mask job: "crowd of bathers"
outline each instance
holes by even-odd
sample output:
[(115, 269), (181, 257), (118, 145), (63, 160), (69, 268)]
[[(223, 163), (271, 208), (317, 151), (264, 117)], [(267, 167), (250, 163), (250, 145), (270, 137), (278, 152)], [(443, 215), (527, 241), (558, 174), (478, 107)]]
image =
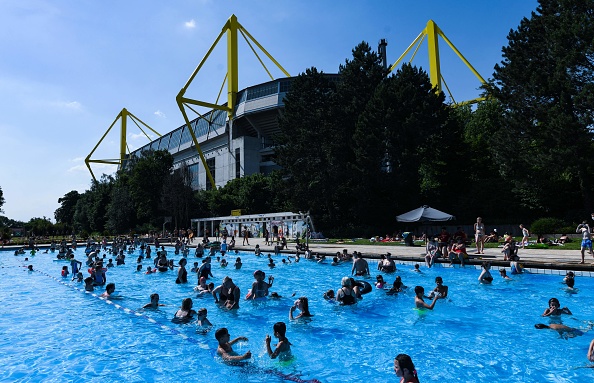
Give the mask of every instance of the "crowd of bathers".
[[(152, 247), (143, 241), (136, 243), (130, 240), (117, 240), (110, 246), (106, 243), (99, 244), (88, 243), (85, 252), (89, 276), (85, 279), (81, 270), (83, 263), (75, 259), (72, 247), (60, 245), (59, 259), (66, 259), (70, 262), (72, 281), (84, 282), (86, 291), (93, 291), (96, 286), (105, 286), (105, 291), (101, 296), (109, 300), (115, 297), (115, 283), (107, 283), (106, 272), (108, 268), (125, 264), (126, 254), (140, 253), (137, 259), (137, 271), (143, 272), (142, 262), (152, 258), (154, 267), (147, 266), (146, 274), (169, 271), (177, 269), (175, 283), (182, 284), (188, 283), (187, 259), (191, 251), (188, 242), (178, 240), (174, 246), (174, 253), (181, 256), (176, 265), (173, 259), (168, 259), (166, 248), (155, 245), (156, 251), (153, 258)], [(227, 267), (225, 252), (213, 247), (209, 249), (209, 256), (205, 256), (205, 246), (197, 246), (193, 251), (198, 260), (188, 272), (197, 274), (198, 285), (193, 289), (200, 295), (212, 296), (215, 303), (229, 310), (238, 310), (242, 300), (271, 299), (282, 298), (279, 294), (270, 290), (275, 278), (258, 269), (253, 274), (254, 282), (244, 299), (241, 290), (227, 275), (218, 286), (208, 280), (213, 277), (212, 264), (215, 260), (221, 268)], [(347, 262), (352, 262), (351, 275), (342, 277), (340, 289), (324, 292), (324, 299), (343, 305), (354, 305), (373, 288), (368, 282), (356, 277), (369, 277), (371, 274), (367, 260), (357, 251), (350, 253), (345, 249), (333, 257), (331, 265), (335, 266)], [(185, 298), (171, 320), (175, 323), (196, 323), (198, 333), (207, 334), (213, 326), (207, 318), (208, 311), (204, 307), (195, 312), (192, 298)], [(438, 276), (435, 280), (435, 286), (427, 295), (423, 286), (414, 287), (414, 306), (421, 310), (433, 310), (437, 301), (448, 297), (448, 287), (444, 285), (442, 277)], [(251, 358), (250, 350), (240, 356), (233, 352), (232, 344), (246, 339), (241, 337), (230, 340), (227, 328), (220, 328), (214, 333), (219, 345), (217, 352), (226, 361), (246, 360)], [(278, 340), (276, 347), (272, 348), (270, 335), (265, 338), (268, 354), (273, 358), (290, 358), (290, 343), (286, 336), (286, 324), (278, 321), (273, 328), (273, 334)], [(394, 361), (394, 371), (407, 382), (418, 381), (416, 371), (409, 356), (401, 353)], [(296, 299), (289, 311), (289, 320), (311, 320), (308, 298), (304, 296)], [(586, 331), (555, 323), (545, 324), (537, 323), (534, 328), (555, 330), (565, 339), (581, 335)], [(398, 275), (391, 286), (379, 274), (374, 284), (377, 289), (383, 289), (389, 296), (408, 290)], [(542, 317), (573, 315), (567, 307), (562, 308), (557, 298), (552, 298)], [(381, 273), (392, 273), (397, 271), (396, 264), (390, 253), (382, 254), (376, 268)], [(478, 282), (486, 284), (492, 283), (491, 266), (489, 262), (483, 262)], [(153, 293), (143, 309), (157, 309), (162, 306), (157, 293)], [(302, 258), (324, 263), (326, 256), (313, 253), (307, 248)], [(282, 262), (299, 262), (301, 257), (298, 251), (295, 255), (282, 255)], [(570, 270), (563, 281), (570, 288), (574, 288), (575, 276)], [(594, 339), (588, 350), (588, 359), (594, 362)], [(61, 274), (65, 278), (70, 276), (68, 266), (63, 266)], [(237, 270), (242, 267), (241, 257), (236, 257), (234, 266)], [(504, 269), (500, 269), (501, 278), (506, 281), (511, 280)], [(253, 254), (261, 258), (263, 254), (257, 244)], [(276, 264), (268, 253), (268, 265), (272, 270)], [(512, 274), (522, 272), (520, 265), (512, 269)], [(418, 263), (412, 271), (421, 272)], [(434, 250), (430, 243), (427, 249), (428, 253)], [(112, 259), (107, 255), (116, 257), (115, 266)]]

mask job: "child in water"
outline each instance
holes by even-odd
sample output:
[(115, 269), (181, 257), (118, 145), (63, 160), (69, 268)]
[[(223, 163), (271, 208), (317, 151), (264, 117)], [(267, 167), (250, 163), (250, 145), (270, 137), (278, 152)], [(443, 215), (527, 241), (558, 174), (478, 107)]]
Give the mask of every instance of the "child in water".
[(65, 278), (68, 277), (69, 273), (68, 267), (66, 266), (64, 266), (62, 267), (61, 276)]
[(205, 308), (200, 308), (197, 313), (197, 332), (204, 334), (208, 332), (212, 327), (212, 323), (208, 320), (207, 315), (207, 309)]
[(85, 291), (91, 292), (95, 291), (94, 290), (93, 278), (89, 276), (90, 277), (88, 277), (84, 279), (85, 287)]
[(382, 275), (377, 275), (376, 278), (375, 286), (379, 289), (383, 289), (384, 288), (385, 282)]
[(286, 326), (284, 322), (278, 322), (273, 325), (274, 336), (279, 339), (279, 343), (276, 346), (274, 352), (271, 347), (271, 336), (269, 335), (266, 336), (265, 341), (268, 355), (274, 360), (277, 356), (281, 360), (287, 360), (291, 358), (291, 352), (290, 348), (291, 344), (285, 335), (286, 333)]
[(480, 283), (486, 284), (490, 284), (493, 280), (493, 278), (489, 271), (492, 265), (488, 262), (483, 262), (482, 265), (483, 270), (482, 271), (478, 279)]
[(421, 286), (416, 286), (415, 289), (415, 304), (416, 308), (433, 310), (434, 307), (436, 302), (439, 297), (438, 293), (435, 295), (431, 304), (430, 305), (424, 302), (423, 298), (424, 296), (424, 288)]
[(217, 352), (221, 357), (225, 361), (240, 361), (252, 358), (251, 351), (247, 351), (244, 355), (237, 355), (232, 348), (233, 345), (239, 341), (248, 341), (248, 338), (244, 337), (238, 337), (230, 341), (230, 336), (227, 328), (219, 328), (215, 333), (215, 337), (218, 342)]

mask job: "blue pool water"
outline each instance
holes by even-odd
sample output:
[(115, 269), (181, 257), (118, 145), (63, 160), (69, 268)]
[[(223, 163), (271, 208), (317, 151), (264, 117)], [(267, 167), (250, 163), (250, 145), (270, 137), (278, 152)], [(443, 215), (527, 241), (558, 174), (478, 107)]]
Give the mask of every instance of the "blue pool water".
[[(213, 261), (214, 282), (218, 285), (225, 275), (230, 275), (245, 295), (253, 280), (252, 271), (260, 268), (276, 278), (272, 290), (282, 295), (283, 299), (252, 302), (242, 301), (239, 311), (231, 312), (218, 308), (211, 297), (197, 298), (192, 289), (196, 283), (196, 276), (190, 273), (188, 285), (175, 285), (175, 271), (148, 275), (137, 273), (135, 255), (128, 255), (126, 265), (112, 268), (107, 272), (108, 282), (115, 282), (120, 309), (80, 290), (83, 286), (60, 277), (60, 268), (68, 263), (52, 261), (53, 254), (37, 254), (28, 261), (38, 271), (30, 273), (24, 267), (23, 257), (0, 251), (0, 382), (61, 382), (70, 381), (133, 382), (190, 381), (230, 382), (276, 382), (317, 379), (322, 382), (369, 381), (396, 381), (392, 363), (394, 356), (400, 353), (411, 354), (422, 382), (458, 381), (463, 382), (593, 382), (594, 374), (585, 356), (594, 330), (574, 339), (564, 339), (552, 330), (535, 330), (534, 324), (551, 322), (540, 316), (553, 295), (572, 310), (573, 316), (562, 316), (562, 323), (586, 331), (594, 320), (594, 278), (577, 277), (577, 293), (569, 294), (561, 283), (562, 277), (547, 275), (522, 275), (509, 282), (502, 281), (495, 270), (493, 286), (478, 285), (479, 269), (422, 268), (423, 274), (413, 273), (411, 265), (398, 265), (398, 273), (383, 276), (390, 284), (398, 274), (410, 290), (397, 296), (388, 296), (376, 288), (355, 306), (343, 307), (323, 301), (322, 295), (326, 290), (339, 288), (341, 276), (350, 275), (350, 263), (335, 267), (304, 260), (297, 264), (283, 265), (277, 256), (277, 267), (271, 271), (266, 265), (266, 258), (240, 253), (244, 264), (241, 270), (233, 269), (234, 256), (228, 257), (231, 265), (223, 269)], [(169, 321), (185, 297), (193, 297), (195, 309), (207, 307), (209, 320), (217, 327), (228, 327), (231, 337), (246, 336), (250, 340), (234, 345), (239, 354), (251, 350), (254, 359), (246, 366), (227, 366), (215, 354), (217, 344), (213, 331), (205, 335), (198, 334), (194, 325), (175, 325)], [(285, 321), (294, 357), (290, 363), (270, 360), (266, 353), (264, 340), (276, 321)], [(440, 274), (449, 288), (449, 300), (438, 302), (433, 312), (414, 311), (414, 285), (423, 285), (427, 292), (434, 287), (434, 277)], [(313, 321), (289, 323), (288, 314), (294, 294), (309, 297)], [(166, 305), (157, 311), (139, 309), (157, 291)], [(85, 261), (84, 253), (78, 249), (76, 259)], [(187, 270), (197, 260), (190, 256)], [(144, 269), (153, 260), (144, 260)]]

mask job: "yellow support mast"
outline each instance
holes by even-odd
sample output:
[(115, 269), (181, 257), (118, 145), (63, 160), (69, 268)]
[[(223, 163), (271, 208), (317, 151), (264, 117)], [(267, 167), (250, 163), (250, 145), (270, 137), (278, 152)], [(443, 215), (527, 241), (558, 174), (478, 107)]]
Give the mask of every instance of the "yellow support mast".
[[(393, 71), (409, 52), (413, 46), (418, 45), (414, 53), (410, 60), (411, 63), (421, 43), (427, 38), (428, 44), (429, 69), (430, 81), (439, 93), (443, 91), (442, 81), (445, 86), (445, 81), (441, 74), (439, 47), (439, 37), (441, 37), (477, 78), (484, 86), (486, 82), (483, 78), (454, 45), (437, 25), (433, 20), (429, 20), (425, 28), (409, 46), (404, 52), (389, 69), (389, 72)], [(458, 106), (470, 104), (485, 100), (484, 96), (474, 99), (457, 103), (454, 100), (454, 106)], [(453, 101), (454, 99), (446, 84), (446, 89)]]
[[(126, 136), (127, 136), (127, 127), (128, 117), (134, 123), (149, 140), (151, 140), (149, 136), (139, 124), (139, 123), (160, 137), (161, 135), (137, 117), (132, 114), (125, 108), (123, 108), (116, 118), (89, 154), (85, 159), (85, 163), (91, 174), (93, 180), (97, 181), (91, 168), (90, 163), (99, 163), (123, 166), (125, 162), (126, 157), (129, 153)], [(119, 159), (91, 159), (91, 157), (110, 131), (114, 127), (118, 120), (121, 120), (120, 125), (120, 154)]]
[[(238, 86), (238, 30), (271, 78), (274, 79), (256, 52), (250, 41), (254, 43), (287, 77), (290, 77), (289, 73), (260, 45), (238, 21), (235, 15), (232, 15), (225, 24), (218, 36), (176, 97), (176, 101), (180, 110), (197, 151), (207, 174), (207, 178), (214, 190), (216, 185), (198, 141), (190, 124), (190, 121), (185, 109), (187, 107), (194, 111), (190, 105), (194, 105), (219, 110), (227, 111), (230, 122), (233, 118), (233, 115), (237, 100)], [(227, 101), (226, 105), (196, 100), (191, 98), (185, 97), (185, 93), (208, 58), (225, 33), (227, 36), (227, 73), (223, 82), (227, 81)]]

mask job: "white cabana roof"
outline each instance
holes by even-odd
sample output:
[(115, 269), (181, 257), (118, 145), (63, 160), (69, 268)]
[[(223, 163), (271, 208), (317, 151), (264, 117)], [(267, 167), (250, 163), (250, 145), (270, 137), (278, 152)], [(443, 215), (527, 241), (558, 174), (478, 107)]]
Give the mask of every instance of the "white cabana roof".
[(430, 207), (426, 205), (423, 206), (408, 212), (401, 215), (396, 216), (396, 220), (400, 222), (437, 221), (437, 222), (442, 221), (454, 220), (455, 216), (449, 214)]

